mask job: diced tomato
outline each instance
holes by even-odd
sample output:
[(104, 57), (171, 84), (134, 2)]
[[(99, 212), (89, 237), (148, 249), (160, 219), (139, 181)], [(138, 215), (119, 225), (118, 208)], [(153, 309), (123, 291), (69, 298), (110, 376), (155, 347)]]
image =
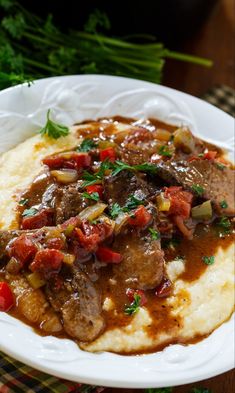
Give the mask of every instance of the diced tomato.
[(64, 245), (64, 242), (62, 238), (58, 237), (54, 238), (48, 239), (46, 243), (47, 247), (47, 248), (60, 250), (63, 249)]
[(37, 229), (41, 228), (45, 226), (49, 226), (53, 225), (53, 211), (50, 209), (43, 209), (34, 215), (33, 216), (23, 217), (21, 225), (22, 230), (23, 229)]
[(215, 151), (209, 151), (205, 153), (204, 154), (203, 159), (212, 160), (214, 160), (217, 154), (217, 152)]
[(91, 157), (88, 153), (84, 153), (72, 152), (70, 153), (64, 153), (56, 155), (52, 155), (47, 157), (42, 160), (43, 164), (47, 165), (50, 169), (68, 168), (73, 169), (87, 168), (90, 167), (91, 163)]
[(152, 219), (152, 217), (151, 215), (143, 205), (140, 205), (135, 211), (133, 217), (129, 217), (128, 222), (130, 225), (140, 227), (144, 227), (148, 224), (149, 224)]
[(110, 263), (117, 264), (121, 262), (123, 258), (122, 258), (121, 254), (118, 253), (106, 247), (99, 247), (97, 251), (96, 252), (96, 257), (101, 261), (106, 263)]
[(105, 149), (100, 151), (100, 160), (103, 161), (107, 160), (113, 162), (116, 160), (116, 154), (114, 148), (110, 147), (109, 147)]
[(128, 298), (131, 301), (129, 302), (133, 302), (134, 300), (134, 295), (139, 295), (140, 297), (140, 305), (143, 306), (147, 303), (147, 299), (143, 290), (138, 290), (137, 288), (137, 290), (130, 288), (129, 287), (126, 291), (126, 294)]
[(165, 188), (165, 196), (170, 199), (171, 203), (170, 207), (169, 214), (180, 216), (184, 219), (185, 219), (189, 218), (191, 209), (191, 205), (193, 198), (193, 194), (187, 191), (182, 191), (182, 187), (172, 186), (173, 187)]
[(100, 223), (92, 225), (87, 221), (82, 222), (82, 223), (80, 228), (75, 228), (75, 232), (77, 237), (78, 237), (80, 243), (87, 251), (94, 252), (97, 248), (99, 243), (101, 242), (111, 235), (113, 231), (112, 227), (106, 223)]
[(8, 253), (10, 257), (14, 257), (16, 260), (20, 262), (21, 266), (22, 267), (23, 267), (25, 263), (30, 262), (34, 257), (38, 249), (37, 247), (30, 238), (25, 235), (21, 235), (12, 242), (8, 248)]
[(61, 267), (64, 258), (64, 254), (60, 251), (55, 249), (44, 249), (39, 251), (38, 251), (33, 261), (30, 265), (31, 272), (32, 271), (39, 271), (46, 274), (52, 271), (58, 271)]
[(67, 220), (63, 223), (62, 223), (60, 227), (62, 228), (60, 229), (67, 231), (65, 230), (69, 230), (69, 232), (72, 232), (74, 228), (80, 224), (81, 222), (81, 220), (76, 216), (77, 217), (72, 217)]
[(102, 199), (103, 195), (103, 187), (100, 185), (91, 185), (86, 187), (86, 191), (90, 194), (95, 193), (95, 192), (99, 194), (100, 199)]
[(14, 297), (10, 287), (6, 282), (0, 282), (0, 311), (8, 312), (10, 309), (14, 304)]
[(172, 291), (172, 283), (168, 278), (164, 277), (162, 281), (158, 287), (156, 289), (156, 293), (155, 291), (156, 296), (161, 298), (166, 297), (170, 295)]

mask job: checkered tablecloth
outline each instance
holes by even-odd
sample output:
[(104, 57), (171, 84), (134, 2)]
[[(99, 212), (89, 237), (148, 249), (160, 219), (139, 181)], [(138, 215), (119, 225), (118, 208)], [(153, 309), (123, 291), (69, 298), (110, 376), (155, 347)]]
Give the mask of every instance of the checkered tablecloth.
[[(36, 370), (23, 364), (0, 352), (0, 393), (70, 393), (100, 393), (105, 389), (99, 387), (84, 385), (64, 380), (64, 379), (57, 378)], [(235, 90), (223, 85), (221, 85), (213, 88), (205, 94), (202, 98), (235, 117)]]

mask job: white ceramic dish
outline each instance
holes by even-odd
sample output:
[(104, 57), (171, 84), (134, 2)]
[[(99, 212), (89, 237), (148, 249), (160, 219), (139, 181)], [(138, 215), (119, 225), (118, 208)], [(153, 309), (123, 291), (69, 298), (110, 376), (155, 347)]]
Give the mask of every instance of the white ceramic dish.
[[(49, 78), (37, 81), (31, 87), (19, 86), (0, 92), (0, 153), (14, 146), (32, 134), (44, 124), (47, 109), (52, 108), (55, 119), (69, 125), (90, 118), (115, 115), (122, 115), (131, 117), (157, 117), (169, 123), (187, 124), (199, 136), (229, 149), (230, 158), (233, 158), (234, 123), (233, 118), (216, 108), (198, 99), (175, 90), (141, 81), (109, 76), (87, 75)], [(75, 381), (106, 386), (139, 388), (172, 386), (196, 381), (217, 375), (234, 367), (234, 318), (225, 323), (206, 339), (194, 345), (185, 346), (173, 345), (158, 353), (139, 356), (124, 356), (108, 353), (91, 354), (80, 350), (74, 342), (69, 340), (38, 336), (31, 328), (4, 313), (0, 313), (0, 350), (31, 366), (54, 375)]]

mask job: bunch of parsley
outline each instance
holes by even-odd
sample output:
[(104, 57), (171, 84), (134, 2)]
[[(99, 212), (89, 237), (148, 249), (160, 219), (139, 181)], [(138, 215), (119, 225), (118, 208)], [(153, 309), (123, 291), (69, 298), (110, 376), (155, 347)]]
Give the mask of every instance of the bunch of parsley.
[[(143, 44), (134, 43), (123, 39), (109, 37), (110, 22), (106, 15), (96, 9), (88, 19), (83, 31), (63, 31), (53, 23), (52, 15), (48, 15), (46, 21), (24, 8), (19, 2), (12, 0), (0, 0), (0, 11), (3, 15), (0, 27), (0, 89), (26, 81), (30, 83), (34, 79), (47, 76), (84, 73), (90, 73), (120, 75), (160, 83), (161, 79), (165, 58), (173, 58), (206, 66), (211, 66), (211, 61), (171, 51), (165, 48), (162, 43), (158, 43), (154, 40)], [(99, 31), (106, 31), (106, 36)]]

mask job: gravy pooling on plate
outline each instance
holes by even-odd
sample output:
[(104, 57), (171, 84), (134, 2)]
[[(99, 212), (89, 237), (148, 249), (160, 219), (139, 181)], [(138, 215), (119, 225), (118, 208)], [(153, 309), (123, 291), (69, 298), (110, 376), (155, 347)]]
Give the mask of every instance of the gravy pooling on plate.
[[(135, 354), (158, 350), (171, 343), (192, 343), (209, 334), (230, 316), (233, 310), (232, 259), (234, 243), (234, 171), (232, 165), (223, 157), (224, 151), (195, 137), (186, 127), (177, 128), (152, 119), (141, 121), (119, 117), (88, 121), (74, 127), (71, 131), (73, 138), (66, 147), (66, 137), (61, 138), (64, 144), (58, 147), (50, 138), (35, 139), (30, 143), (33, 158), (41, 168), (36, 177), (28, 176), (28, 185), (24, 191), (19, 183), (14, 196), (17, 206), (12, 228), (4, 228), (0, 233), (0, 277), (5, 295), (9, 289), (6, 311), (34, 327), (39, 334), (51, 334), (76, 340), (82, 348), (92, 351), (107, 350), (120, 353)], [(16, 157), (25, 150), (23, 144), (15, 149)], [(217, 317), (221, 302), (224, 311)], [(212, 315), (206, 315), (208, 307)]]

